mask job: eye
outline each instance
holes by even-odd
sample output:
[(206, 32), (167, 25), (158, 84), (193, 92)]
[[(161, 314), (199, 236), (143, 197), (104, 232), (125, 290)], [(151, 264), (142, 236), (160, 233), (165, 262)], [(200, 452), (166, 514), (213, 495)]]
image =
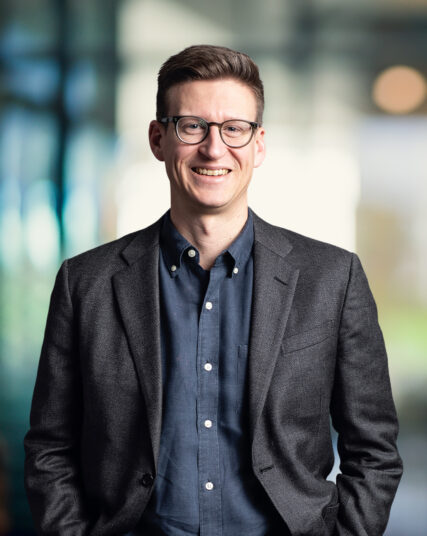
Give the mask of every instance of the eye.
[(224, 131), (228, 133), (233, 133), (242, 132), (242, 128), (235, 125), (228, 125), (224, 126)]
[(201, 126), (199, 123), (191, 122), (186, 122), (179, 126), (185, 130), (196, 130), (201, 128)]
[(250, 132), (251, 128), (249, 124), (243, 121), (233, 120), (234, 121), (227, 122), (222, 126), (222, 131), (225, 136), (229, 138), (239, 138), (243, 136), (246, 136), (248, 132)]
[(183, 118), (179, 121), (178, 126), (180, 132), (187, 135), (198, 134), (205, 131), (206, 128), (204, 124), (196, 118), (190, 117), (188, 118)]

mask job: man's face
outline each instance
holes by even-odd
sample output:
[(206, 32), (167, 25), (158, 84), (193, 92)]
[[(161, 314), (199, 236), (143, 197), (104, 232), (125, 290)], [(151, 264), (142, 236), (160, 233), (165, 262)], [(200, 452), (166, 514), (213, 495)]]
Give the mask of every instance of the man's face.
[[(247, 208), (247, 190), (254, 168), (261, 164), (265, 156), (264, 131), (262, 127), (257, 130), (248, 145), (240, 148), (229, 148), (221, 139), (218, 127), (212, 125), (206, 140), (196, 145), (188, 145), (177, 138), (174, 124), (163, 125), (153, 120), (150, 126), (150, 144), (154, 155), (165, 164), (171, 187), (171, 206), (198, 212), (215, 213)], [(192, 81), (173, 86), (168, 92), (169, 116), (188, 115), (201, 117), (207, 121), (221, 122), (230, 119), (256, 120), (256, 101), (252, 90), (247, 86), (233, 79), (219, 79), (210, 81)], [(208, 175), (209, 170), (225, 170), (218, 175)]]

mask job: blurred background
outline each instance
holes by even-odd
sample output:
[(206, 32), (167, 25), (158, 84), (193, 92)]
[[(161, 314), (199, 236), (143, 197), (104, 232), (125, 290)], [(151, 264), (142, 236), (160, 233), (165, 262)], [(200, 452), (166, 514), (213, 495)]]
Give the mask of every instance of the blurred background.
[(23, 437), (27, 429), (30, 404), (51, 289), (60, 260), (153, 222), (169, 207), (169, 189), (162, 165), (151, 155), (147, 141), (148, 122), (155, 116), (156, 73), (168, 56), (189, 45), (201, 43), (220, 44), (248, 52), (259, 65), (266, 92), (267, 161), (255, 172), (250, 197), (252, 209), (271, 222), (358, 252), (378, 303), (379, 315), (389, 353), (392, 384), (401, 424), (399, 443), (406, 469), (393, 506), (386, 536), (425, 536), (427, 532), (427, 55), (427, 0), (217, 0), (213, 3), (190, 0), (0, 0), (0, 535), (33, 533), (23, 485)]

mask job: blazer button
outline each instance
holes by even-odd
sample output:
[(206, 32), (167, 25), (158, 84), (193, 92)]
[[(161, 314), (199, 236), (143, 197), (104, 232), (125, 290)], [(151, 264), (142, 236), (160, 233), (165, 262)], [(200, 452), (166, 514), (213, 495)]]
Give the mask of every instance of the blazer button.
[(154, 478), (152, 474), (150, 473), (146, 473), (142, 475), (141, 482), (144, 487), (148, 487), (152, 486), (154, 482)]

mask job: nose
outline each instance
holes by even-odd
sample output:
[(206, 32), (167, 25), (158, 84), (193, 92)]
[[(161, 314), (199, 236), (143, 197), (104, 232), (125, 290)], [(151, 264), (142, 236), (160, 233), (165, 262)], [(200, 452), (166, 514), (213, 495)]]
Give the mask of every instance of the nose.
[(208, 136), (199, 145), (199, 152), (208, 159), (212, 160), (216, 160), (223, 156), (227, 150), (227, 147), (220, 137), (219, 127), (215, 125), (210, 125)]

